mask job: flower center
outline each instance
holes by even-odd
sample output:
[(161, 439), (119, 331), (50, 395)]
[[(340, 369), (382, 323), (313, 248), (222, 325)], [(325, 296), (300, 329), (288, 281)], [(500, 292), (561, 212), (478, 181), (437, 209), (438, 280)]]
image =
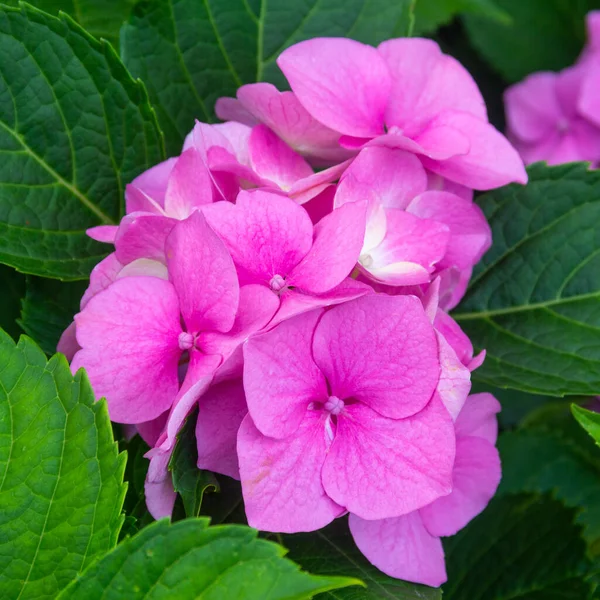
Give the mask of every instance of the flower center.
[(361, 254), (359, 257), (359, 263), (364, 267), (368, 269), (369, 268), (373, 265), (374, 261), (373, 257), (369, 254), (367, 253), (365, 254)]
[(183, 351), (190, 350), (195, 345), (196, 337), (194, 334), (187, 332), (181, 332), (178, 338), (179, 348)]
[(277, 274), (272, 277), (269, 283), (270, 289), (274, 292), (278, 292), (282, 290), (286, 285), (285, 279), (281, 275)]
[(343, 409), (345, 405), (344, 401), (336, 396), (330, 396), (323, 406), (324, 410), (328, 411), (330, 414), (335, 416), (340, 414)]

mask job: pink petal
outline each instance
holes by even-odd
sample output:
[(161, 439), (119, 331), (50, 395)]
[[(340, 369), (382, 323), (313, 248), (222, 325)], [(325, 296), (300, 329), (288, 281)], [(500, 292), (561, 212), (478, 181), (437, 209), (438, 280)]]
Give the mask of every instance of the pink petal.
[(289, 190), (289, 196), (294, 198), (299, 204), (303, 204), (324, 190), (328, 184), (338, 179), (345, 171), (352, 162), (352, 160), (348, 160), (341, 163), (308, 176), (293, 183)]
[(168, 412), (165, 412), (155, 419), (149, 421), (136, 424), (135, 426), (140, 436), (151, 448), (155, 445), (165, 428), (167, 422)]
[(198, 346), (203, 352), (210, 354), (218, 354), (222, 356), (224, 361), (229, 359), (235, 350), (254, 334), (266, 327), (280, 306), (279, 298), (267, 287), (257, 284), (249, 284), (241, 287), (239, 306), (234, 323), (230, 331), (226, 333), (212, 332), (205, 332), (200, 335)]
[(525, 142), (536, 142), (543, 139), (555, 130), (560, 120), (564, 118), (556, 93), (556, 87), (557, 73), (541, 72), (530, 75), (521, 82), (508, 88), (504, 94), (508, 127), (512, 135)]
[(286, 290), (280, 297), (281, 302), (280, 307), (272, 320), (269, 324), (269, 329), (283, 321), (292, 317), (314, 309), (343, 303), (363, 296), (372, 292), (371, 287), (355, 280), (347, 277), (342, 283), (325, 293), (316, 295), (308, 294), (298, 290)]
[(434, 173), (427, 171), (428, 184), (427, 189), (430, 191), (443, 191), (452, 193), (466, 200), (472, 201), (473, 199), (474, 193), (472, 189), (446, 179)]
[(476, 264), (491, 245), (492, 237), (491, 230), (485, 216), (479, 207), (474, 203), (447, 192), (431, 192), (424, 193), (414, 199), (406, 211), (423, 219), (429, 219), (447, 225), (450, 230), (450, 237), (447, 250), (442, 260), (437, 264), (438, 268), (453, 266), (460, 268), (468, 268)]
[(145, 213), (131, 213), (122, 219), (115, 241), (115, 253), (118, 260), (125, 265), (135, 260), (142, 258), (165, 262), (165, 244), (167, 238), (177, 221), (173, 218)]
[(213, 386), (203, 394), (199, 401), (199, 413), (196, 428), (196, 434), (198, 453), (197, 465), (199, 469), (205, 469), (231, 477), (239, 480), (239, 469), (237, 453), (237, 434), (243, 419), (248, 412), (242, 382), (239, 378), (238, 380), (228, 381)]
[(392, 577), (416, 583), (437, 587), (447, 581), (443, 548), (440, 539), (430, 534), (423, 524), (419, 511), (415, 511), (401, 517), (378, 520), (365, 520), (353, 514), (349, 515), (349, 524), (352, 535), (358, 547), (368, 560), (377, 568)]
[(277, 63), (288, 80), (294, 93), (300, 102), (313, 117), (328, 127), (343, 134), (361, 137), (371, 137), (383, 133), (384, 116), (391, 85), (390, 76), (384, 61), (374, 48), (349, 39), (339, 38), (316, 38), (295, 44), (280, 54)]
[(438, 309), (435, 315), (434, 326), (436, 330), (440, 333), (452, 348), (463, 365), (467, 366), (473, 357), (473, 346), (468, 337), (452, 317), (442, 310)]
[(460, 361), (452, 348), (442, 335), (438, 333), (437, 337), (439, 345), (441, 370), (440, 378), (437, 389), (438, 394), (453, 420), (456, 420), (464, 405), (471, 389), (470, 370), (464, 365)]
[(176, 494), (173, 488), (171, 473), (168, 470), (168, 464), (171, 454), (169, 453), (162, 453), (155, 456), (151, 459), (145, 482), (145, 499), (148, 510), (155, 520), (171, 516), (176, 498)]
[(528, 180), (522, 161), (517, 153), (504, 136), (488, 123), (467, 113), (453, 112), (449, 111), (440, 115), (435, 121), (436, 126), (445, 126), (454, 128), (468, 136), (471, 145), (468, 154), (456, 156), (445, 161), (436, 161), (423, 156), (422, 160), (425, 167), (434, 172), (460, 184), (479, 190), (487, 190), (514, 182), (525, 184)]
[(365, 233), (366, 201), (352, 203), (342, 206), (323, 218), (314, 228), (314, 240), (311, 249), (298, 265), (290, 273), (289, 279), (290, 284), (315, 294), (324, 293), (330, 290), (342, 282), (352, 271), (358, 259), (363, 243)]
[(118, 226), (108, 225), (98, 226), (86, 230), (86, 234), (91, 238), (99, 242), (106, 243), (114, 243), (116, 235), (118, 230)]
[(239, 302), (239, 286), (235, 269), (232, 259), (223, 243), (207, 223), (201, 212), (194, 212), (188, 219), (179, 222), (173, 229), (166, 241), (167, 264), (170, 278), (178, 294), (182, 315), (188, 330), (192, 333), (215, 330), (222, 332), (228, 332), (233, 325)]
[(252, 129), (249, 142), (250, 162), (253, 170), (262, 178), (268, 180), (280, 188), (287, 191), (291, 188), (292, 184), (299, 180), (313, 175), (313, 170), (303, 158), (293, 150), (265, 125), (258, 125)]
[(240, 191), (236, 205), (220, 202), (211, 207), (205, 213), (210, 225), (224, 241), (237, 267), (244, 282), (268, 284), (275, 275), (286, 276), (298, 264), (311, 248), (314, 228), (306, 211), (292, 200), (277, 194), (259, 190), (251, 192)]
[(418, 158), (414, 155), (401, 150), (382, 147), (368, 147), (362, 150), (344, 174), (338, 186), (335, 201), (336, 207), (346, 203), (367, 200), (373, 203), (377, 203), (385, 207), (405, 208), (413, 198), (427, 189), (427, 175)]
[(184, 219), (188, 217), (194, 208), (213, 202), (211, 179), (205, 162), (198, 151), (194, 148), (190, 148), (182, 153), (172, 171), (170, 175), (166, 192), (164, 208), (167, 214), (177, 219)]
[(382, 295), (369, 295), (335, 307), (324, 314), (316, 329), (313, 342), (314, 359), (330, 384), (330, 393), (342, 399), (352, 398), (369, 406), (383, 415), (393, 418), (402, 418), (413, 415), (424, 408), (431, 398), (438, 382), (440, 370), (437, 342), (433, 328), (427, 317), (419, 300), (412, 296), (391, 296)]
[(244, 106), (238, 99), (229, 97), (222, 97), (217, 99), (215, 106), (215, 112), (219, 119), (226, 121), (235, 121), (246, 125), (252, 127), (258, 124), (259, 122)]
[(249, 412), (256, 426), (264, 435), (280, 439), (294, 434), (303, 419), (311, 402), (326, 399), (328, 395), (325, 379), (312, 359), (311, 346), (315, 327), (322, 314), (322, 310), (315, 310), (285, 321), (269, 332), (252, 338), (244, 346), (244, 385)]
[(76, 336), (76, 326), (74, 320), (62, 333), (58, 342), (56, 350), (64, 355), (70, 363), (74, 356), (81, 348), (78, 343)]
[(122, 269), (123, 265), (116, 257), (115, 253), (111, 253), (94, 267), (90, 275), (90, 282), (88, 287), (82, 297), (80, 304), (82, 310), (93, 296), (105, 289), (116, 280), (119, 273)]
[(127, 186), (125, 195), (126, 201), (126, 212), (148, 211), (147, 200), (144, 200), (144, 196), (150, 199), (160, 207), (164, 207), (164, 202), (168, 181), (172, 170), (177, 162), (177, 158), (171, 158), (149, 169), (140, 175), (131, 182), (131, 187), (136, 189), (142, 193), (142, 195), (136, 194), (129, 195), (130, 186)]
[(325, 433), (324, 414), (319, 411), (308, 411), (295, 433), (287, 438), (275, 439), (262, 435), (247, 415), (239, 429), (237, 447), (246, 515), (250, 526), (261, 530), (288, 533), (317, 530), (325, 526), (342, 513), (343, 509), (328, 498), (323, 488), (320, 475), (328, 444)]
[(247, 110), (273, 131), (290, 146), (302, 155), (314, 157), (327, 161), (337, 162), (348, 157), (348, 153), (338, 146), (339, 134), (316, 121), (300, 103), (294, 94), (288, 91), (281, 92), (269, 83), (256, 83), (242, 86), (238, 89), (237, 94), (238, 99)]
[(325, 460), (322, 473), (323, 485), (329, 497), (352, 513), (369, 520), (405, 515), (428, 504), (441, 496), (447, 495), (452, 489), (452, 472), (455, 450), (455, 436), (452, 420), (438, 398), (434, 397), (427, 407), (412, 417), (397, 420), (383, 417), (360, 402), (346, 406), (338, 417), (335, 437)]
[(136, 259), (136, 260), (124, 266), (117, 274), (117, 279), (133, 276), (148, 276), (157, 277), (168, 281), (169, 278), (167, 268), (164, 263), (148, 259)]
[[(164, 191), (162, 197), (160, 204), (147, 195), (146, 193), (136, 187), (132, 184), (128, 184), (126, 187), (125, 194), (127, 210), (127, 214), (136, 213), (148, 213), (156, 215), (165, 216), (164, 207)], [(170, 159), (174, 161), (177, 159)]]
[(367, 272), (380, 282), (396, 285), (414, 285), (428, 282), (436, 266), (446, 254), (450, 235), (449, 228), (444, 224), (428, 219), (418, 218), (400, 209), (385, 209), (387, 231), (384, 240), (375, 248), (368, 251), (368, 257), (361, 256), (361, 264)]
[(174, 400), (167, 418), (166, 427), (164, 433), (157, 442), (157, 451), (170, 452), (175, 445), (176, 437), (186, 418), (199, 399), (206, 391), (212, 383), (214, 375), (221, 362), (220, 357), (206, 355), (196, 350), (191, 350), (189, 367), (180, 390)]
[(332, 212), (333, 208), (334, 199), (336, 192), (336, 185), (327, 185), (324, 189), (305, 203), (303, 204), (303, 208), (307, 211), (314, 225), (327, 215)]
[(466, 69), (453, 57), (443, 54), (435, 41), (410, 37), (385, 41), (378, 47), (378, 51), (387, 64), (392, 78), (391, 94), (385, 117), (387, 125), (412, 128), (407, 134), (411, 136), (427, 122), (445, 110), (450, 109), (467, 112), (482, 120), (488, 120), (485, 104), (477, 85)]
[(440, 291), (440, 300), (439, 305), (442, 310), (449, 311), (456, 307), (466, 292), (472, 273), (472, 268), (462, 269), (461, 270), (451, 267), (438, 272), (437, 275), (441, 278)]
[(80, 313), (75, 316), (77, 339), (82, 348), (74, 357), (71, 367), (74, 372), (82, 366), (86, 369), (96, 396), (107, 398), (111, 420), (126, 423), (138, 423), (154, 419), (170, 407), (177, 394), (178, 386), (178, 363), (181, 352), (177, 339), (181, 331), (179, 305), (174, 288), (170, 283), (154, 277), (128, 277), (117, 281), (91, 299)]
[(465, 526), (476, 516), (483, 511), (495, 493), (501, 478), (501, 468), (499, 455), (497, 449), (491, 444), (483, 439), (475, 437), (465, 437), (457, 439), (455, 463), (453, 473), (453, 491), (448, 495), (438, 499), (420, 510), (424, 525), (432, 535), (441, 536), (452, 536)]
[(487, 441), (492, 444), (495, 444), (498, 432), (498, 427), (496, 415), (501, 409), (500, 405), (493, 395), (488, 393), (480, 393), (469, 396), (466, 403), (455, 424), (457, 437), (478, 437)]

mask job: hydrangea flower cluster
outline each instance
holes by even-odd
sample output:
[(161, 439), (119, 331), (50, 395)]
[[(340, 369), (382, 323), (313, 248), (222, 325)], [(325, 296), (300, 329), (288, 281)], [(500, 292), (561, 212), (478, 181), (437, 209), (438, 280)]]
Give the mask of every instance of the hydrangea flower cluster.
[(447, 311), (460, 301), (474, 266), (491, 244), (490, 226), (473, 200), (473, 191), (527, 180), (522, 161), (507, 140), (490, 125), (478, 87), (461, 65), (427, 39), (389, 40), (376, 49), (348, 39), (313, 39), (286, 49), (277, 60), (293, 91), (281, 92), (266, 82), (240, 87), (236, 98), (221, 98), (216, 105), (224, 124), (196, 123), (180, 154), (140, 175), (126, 188), (126, 215), (118, 227), (96, 227), (89, 236), (114, 245), (114, 251), (95, 268), (74, 323), (63, 335), (59, 348), (72, 358), (72, 370), (85, 367), (97, 396), (106, 396), (112, 420), (131, 425), (152, 446), (146, 488), (147, 505), (155, 518), (171, 514), (175, 497), (167, 465), (183, 420), (197, 406), (198, 467), (241, 480), (248, 523), (265, 531), (294, 532), (318, 530), (348, 512), (355, 543), (372, 563), (393, 577), (439, 586), (446, 578), (440, 537), (454, 534), (485, 507), (500, 482), (500, 464), (495, 446), (497, 401), (487, 394), (470, 396), (470, 373), (484, 361)]
[(508, 88), (505, 94), (505, 103), (509, 137), (527, 164), (543, 160), (552, 165), (576, 161), (589, 161), (595, 169), (600, 163), (600, 100), (598, 94), (600, 87), (600, 11), (591, 11), (587, 16), (588, 43), (575, 64), (559, 72), (539, 72), (528, 76), (525, 80)]

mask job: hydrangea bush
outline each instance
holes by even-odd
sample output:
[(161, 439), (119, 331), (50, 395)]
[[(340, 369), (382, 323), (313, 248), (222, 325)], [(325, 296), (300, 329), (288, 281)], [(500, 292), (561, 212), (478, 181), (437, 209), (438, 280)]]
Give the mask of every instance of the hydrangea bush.
[[(503, 36), (524, 26), (523, 5), (509, 0), (469, 5), (435, 0), (291, 3), (182, 0), (151, 0), (109, 8), (92, 0), (79, 8), (52, 1), (0, 7), (0, 138), (6, 159), (0, 171), (0, 258), (5, 289), (0, 378), (0, 591), (5, 598), (358, 599), (595, 598), (600, 534), (600, 456), (599, 377), (600, 177), (596, 172), (600, 82), (597, 11), (586, 14), (588, 41), (574, 67), (566, 67), (582, 46), (586, 11), (572, 15), (574, 38), (558, 58), (541, 44), (523, 83), (506, 70)], [(559, 25), (546, 36), (567, 34), (558, 6), (548, 9)], [(495, 110), (504, 90), (507, 125)]]

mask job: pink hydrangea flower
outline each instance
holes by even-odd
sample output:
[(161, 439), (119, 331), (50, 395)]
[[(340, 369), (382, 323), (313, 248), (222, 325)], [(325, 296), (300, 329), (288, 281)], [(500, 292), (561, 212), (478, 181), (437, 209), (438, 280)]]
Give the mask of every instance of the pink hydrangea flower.
[[(284, 101), (272, 88), (243, 88), (238, 105), (229, 100), (219, 106), (220, 116), (235, 118), (246, 112), (267, 125), (298, 148), (316, 157), (326, 158), (337, 134), (342, 147), (354, 150), (371, 144), (402, 148), (416, 154), (427, 169), (461, 185), (477, 189), (490, 189), (514, 181), (525, 183), (527, 179), (521, 159), (505, 138), (488, 123), (484, 102), (474, 80), (455, 59), (442, 53), (434, 41), (416, 38), (388, 40), (376, 49), (349, 39), (333, 38), (316, 38), (293, 45), (279, 56), (277, 63), (290, 83), (294, 96), (286, 96)], [(267, 105), (258, 110), (259, 98)]]
[(247, 517), (251, 525), (267, 531), (290, 532), (316, 530), (348, 510), (370, 520), (407, 514), (450, 492), (455, 441), (453, 421), (436, 391), (440, 376), (437, 336), (418, 298), (407, 296), (370, 295), (323, 311), (319, 309), (287, 320), (268, 333), (249, 339), (244, 349), (244, 383), (249, 413), (239, 429), (237, 447)]
[(588, 43), (577, 63), (573, 66), (556, 73), (552, 72), (534, 73), (521, 82), (508, 88), (505, 94), (505, 102), (509, 137), (527, 164), (542, 160), (552, 165), (575, 161), (588, 161), (596, 164), (600, 159), (600, 101), (598, 95), (600, 83), (600, 10), (588, 14), (587, 20), (588, 32)]
[(334, 206), (342, 206), (350, 202), (369, 200), (365, 239), (359, 260), (362, 273), (378, 282), (390, 285), (414, 285), (428, 283), (434, 277), (450, 269), (458, 273), (466, 271), (468, 280), (472, 268), (491, 245), (491, 231), (483, 213), (472, 201), (447, 191), (429, 191), (427, 173), (415, 155), (399, 149), (383, 147), (368, 147), (363, 149), (341, 178), (334, 200)]
[(417, 510), (399, 517), (379, 520), (367, 520), (351, 513), (349, 519), (350, 529), (357, 545), (370, 562), (388, 575), (405, 580), (437, 587), (446, 581), (444, 554), (440, 537), (454, 535), (485, 508), (497, 489), (501, 474), (499, 454), (495, 446), (497, 435), (496, 413), (500, 410), (500, 405), (490, 393), (470, 395), (455, 423), (456, 435), (456, 456), (452, 477), (452, 492)]

